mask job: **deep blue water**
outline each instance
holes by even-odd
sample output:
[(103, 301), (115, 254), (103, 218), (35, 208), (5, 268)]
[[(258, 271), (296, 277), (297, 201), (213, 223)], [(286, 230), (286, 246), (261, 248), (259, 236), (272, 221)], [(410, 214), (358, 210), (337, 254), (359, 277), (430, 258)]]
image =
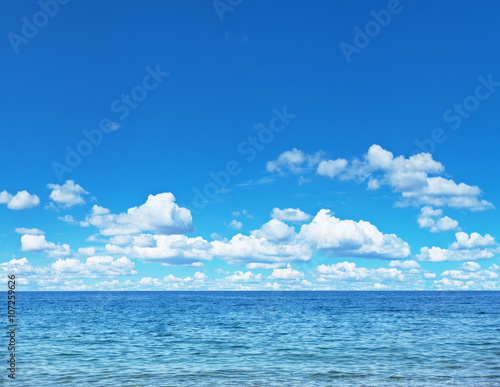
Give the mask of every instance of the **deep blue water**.
[[(63, 385), (74, 386), (316, 386), (370, 385), (391, 386), (500, 386), (500, 292), (24, 292), (18, 294), (17, 372), (16, 385), (37, 386)], [(6, 371), (2, 371), (2, 380), (6, 381)]]

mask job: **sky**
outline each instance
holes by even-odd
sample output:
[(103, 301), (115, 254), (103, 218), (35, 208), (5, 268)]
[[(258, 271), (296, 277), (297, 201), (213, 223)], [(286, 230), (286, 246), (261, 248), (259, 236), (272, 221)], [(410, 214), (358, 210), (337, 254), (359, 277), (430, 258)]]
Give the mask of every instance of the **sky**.
[(500, 290), (500, 261), (498, 210), (500, 205), (499, 166), (500, 84), (497, 17), (500, 4), (491, 0), (479, 6), (466, 1), (325, 1), (266, 1), (226, 0), (182, 2), (146, 2), (45, 0), (2, 3), (0, 13), (2, 62), (0, 181), (0, 266), (5, 275), (15, 273), (23, 290)]

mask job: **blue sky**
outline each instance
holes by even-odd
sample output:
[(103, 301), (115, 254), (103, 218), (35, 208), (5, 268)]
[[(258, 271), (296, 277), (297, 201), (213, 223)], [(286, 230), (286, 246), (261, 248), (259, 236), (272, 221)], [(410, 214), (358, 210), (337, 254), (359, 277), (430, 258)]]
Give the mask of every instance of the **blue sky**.
[(17, 273), (26, 290), (196, 289), (499, 289), (498, 209), (500, 197), (496, 167), (499, 163), (500, 81), (496, 19), (500, 6), (491, 0), (479, 8), (471, 2), (373, 1), (358, 5), (350, 1), (287, 2), (239, 1), (159, 2), (40, 1), (3, 4), (0, 15), (4, 38), (1, 43), (3, 78), (0, 167), (0, 257), (4, 273)]

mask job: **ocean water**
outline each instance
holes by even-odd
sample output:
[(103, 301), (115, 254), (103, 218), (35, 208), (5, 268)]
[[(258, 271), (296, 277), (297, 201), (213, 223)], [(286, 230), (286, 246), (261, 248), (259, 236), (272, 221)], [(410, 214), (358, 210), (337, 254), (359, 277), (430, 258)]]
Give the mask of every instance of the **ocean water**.
[[(19, 292), (17, 296), (18, 309), (17, 360), (16, 385), (28, 386), (361, 386), (500, 386), (500, 292)], [(5, 370), (1, 380), (7, 384)]]

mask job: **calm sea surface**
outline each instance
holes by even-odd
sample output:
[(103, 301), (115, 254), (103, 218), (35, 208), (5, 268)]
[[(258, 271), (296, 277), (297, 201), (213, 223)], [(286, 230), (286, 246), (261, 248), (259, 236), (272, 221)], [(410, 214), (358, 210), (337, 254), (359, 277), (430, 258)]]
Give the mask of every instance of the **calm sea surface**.
[[(17, 372), (15, 385), (28, 386), (338, 386), (350, 385), (371, 386), (500, 386), (500, 292), (24, 292), (18, 293)], [(2, 373), (2, 384), (7, 384), (5, 369)], [(7, 347), (4, 343), (2, 350), (6, 358)]]

